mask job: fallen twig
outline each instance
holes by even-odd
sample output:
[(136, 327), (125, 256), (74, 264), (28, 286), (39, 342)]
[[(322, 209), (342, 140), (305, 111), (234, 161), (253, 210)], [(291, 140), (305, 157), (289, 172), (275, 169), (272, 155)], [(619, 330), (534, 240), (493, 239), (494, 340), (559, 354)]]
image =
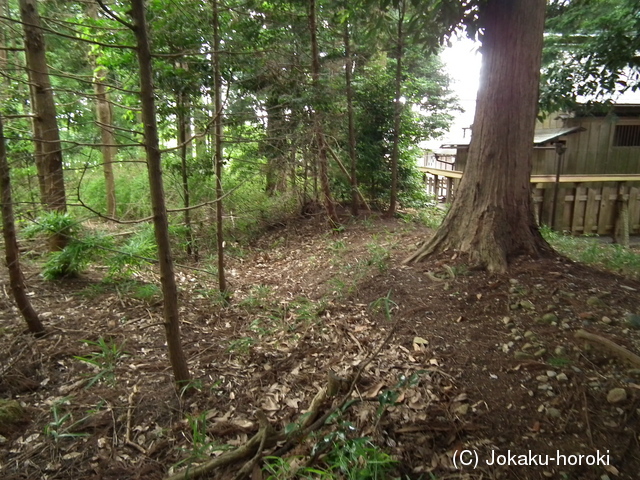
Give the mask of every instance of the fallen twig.
[(142, 454), (146, 455), (146, 450), (140, 445), (132, 441), (130, 437), (131, 427), (132, 414), (133, 410), (133, 399), (138, 390), (137, 389), (137, 385), (134, 385), (133, 389), (128, 398), (128, 406), (126, 420), (125, 445), (129, 446), (137, 450)]

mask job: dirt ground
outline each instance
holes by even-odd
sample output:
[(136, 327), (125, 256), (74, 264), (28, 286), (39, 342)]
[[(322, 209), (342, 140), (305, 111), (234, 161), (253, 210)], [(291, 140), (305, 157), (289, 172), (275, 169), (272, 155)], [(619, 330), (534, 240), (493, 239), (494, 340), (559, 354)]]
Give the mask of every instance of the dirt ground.
[[(303, 219), (270, 231), (248, 248), (230, 244), (227, 271), (233, 294), (231, 305), (224, 306), (216, 292), (216, 277), (179, 266), (183, 344), (197, 391), (185, 396), (174, 390), (166, 349), (161, 304), (152, 284), (159, 282), (156, 272), (141, 273), (134, 283), (101, 283), (103, 270), (93, 270), (78, 278), (55, 282), (41, 280), (33, 260), (25, 261), (31, 297), (47, 326), (48, 336), (37, 340), (23, 333), (24, 324), (13, 305), (4, 268), (1, 274), (0, 323), (0, 398), (17, 400), (25, 409), (17, 423), (0, 421), (0, 478), (11, 479), (162, 479), (184, 467), (199, 454), (215, 457), (227, 446), (239, 446), (259, 430), (256, 409), (264, 412), (272, 426), (280, 431), (299, 419), (332, 372), (341, 378), (352, 378), (358, 365), (380, 349), (359, 377), (353, 399), (359, 400), (342, 415), (356, 437), (365, 437), (398, 462), (387, 478), (418, 479), (637, 479), (640, 471), (640, 367), (622, 359), (611, 347), (575, 338), (579, 329), (607, 339), (632, 352), (640, 352), (640, 325), (631, 314), (640, 314), (640, 282), (561, 259), (519, 260), (505, 276), (472, 270), (455, 253), (406, 267), (400, 261), (431, 233), (428, 229), (398, 220), (367, 219), (349, 222), (343, 232), (331, 233), (315, 219)], [(321, 439), (320, 434), (301, 443), (291, 455), (306, 456)], [(233, 478), (238, 465), (209, 478)], [(104, 352), (121, 349), (108, 364)], [(203, 270), (214, 265), (216, 259), (196, 265)], [(323, 436), (338, 427), (326, 425)], [(384, 297), (391, 311), (383, 314)], [(94, 360), (97, 367), (76, 357)], [(252, 478), (264, 478), (255, 470)]]

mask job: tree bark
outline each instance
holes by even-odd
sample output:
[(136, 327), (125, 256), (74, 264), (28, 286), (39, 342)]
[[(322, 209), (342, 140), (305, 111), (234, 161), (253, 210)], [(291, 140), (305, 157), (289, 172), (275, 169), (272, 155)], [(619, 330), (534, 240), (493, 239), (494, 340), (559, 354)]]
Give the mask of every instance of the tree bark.
[(142, 116), (144, 126), (145, 146), (150, 187), (155, 236), (158, 247), (159, 262), (164, 305), (164, 322), (167, 340), (169, 358), (173, 371), (175, 382), (179, 385), (187, 383), (190, 378), (188, 367), (182, 348), (180, 333), (180, 323), (178, 307), (178, 294), (171, 250), (162, 174), (161, 160), (156, 115), (150, 46), (148, 37), (144, 4), (144, 0), (131, 0), (131, 15), (134, 21), (134, 32), (137, 43), (137, 56), (139, 61)]
[[(19, 0), (21, 19), (23, 24), (25, 52), (28, 74), (32, 90), (34, 117), (34, 137), (39, 146), (36, 150), (36, 164), (42, 171), (45, 195), (42, 200), (46, 208), (50, 211), (66, 212), (66, 195), (64, 181), (61, 144), (56, 116), (56, 109), (46, 61), (46, 50), (44, 38), (40, 25), (40, 18), (38, 14), (36, 0)], [(66, 245), (67, 237), (63, 233), (51, 236), (50, 245), (51, 250), (60, 250)]]
[(116, 141), (113, 128), (113, 111), (112, 106), (108, 99), (106, 88), (104, 81), (106, 79), (107, 71), (103, 66), (96, 69), (94, 80), (94, 92), (96, 96), (96, 111), (101, 133), (103, 164), (103, 173), (105, 180), (105, 191), (106, 197), (107, 215), (112, 218), (116, 218), (117, 214), (116, 207), (115, 181), (113, 167), (116, 151)]
[(349, 26), (349, 22), (345, 21), (343, 38), (345, 49), (345, 79), (348, 123), (348, 138), (351, 178), (350, 177), (351, 195), (351, 214), (356, 217), (359, 212), (359, 197), (357, 177), (357, 165), (355, 124), (353, 102), (352, 74), (353, 66), (353, 60), (351, 54), (351, 43)]
[(280, 192), (285, 192), (287, 188), (286, 177), (287, 170), (286, 165), (286, 156), (287, 144), (285, 133), (284, 104), (282, 104), (278, 93), (272, 93), (266, 101), (267, 125), (266, 131), (265, 152), (267, 159), (266, 182), (266, 193), (270, 196)]
[[(116, 142), (113, 126), (113, 108), (109, 100), (105, 81), (109, 70), (105, 67), (96, 65), (96, 54), (89, 54), (89, 60), (91, 65), (94, 70), (94, 92), (96, 99), (96, 115), (101, 134), (101, 148), (103, 159), (103, 174), (105, 181), (105, 191), (107, 215), (112, 218), (116, 218), (117, 214), (117, 210), (115, 186), (115, 180), (113, 168), (115, 157), (117, 151)], [(98, 5), (96, 1), (92, 1), (87, 6), (87, 15), (94, 20), (98, 18)]]
[(538, 256), (551, 254), (552, 250), (542, 237), (535, 222), (531, 204), (530, 176), (532, 164), (534, 127), (536, 118), (545, 8), (546, 0), (490, 0), (480, 8), (479, 14), (484, 33), (482, 44), (483, 59), (480, 86), (467, 165), (450, 211), (434, 237), (423, 247), (406, 259), (405, 263), (421, 260), (432, 253), (450, 249), (468, 253), (471, 263), (485, 268), (492, 272), (504, 272), (513, 258), (522, 255)]
[(403, 30), (406, 6), (404, 0), (400, 0), (398, 7), (397, 39), (396, 54), (395, 88), (394, 105), (394, 117), (393, 140), (391, 159), (391, 184), (390, 201), (387, 216), (391, 217), (396, 214), (397, 206), (399, 147), (402, 111), (403, 107), (401, 103), (402, 75), (402, 63), (404, 52), (404, 32)]
[(45, 330), (26, 293), (24, 278), (19, 261), (19, 252), (14, 219), (9, 168), (3, 130), (2, 118), (0, 116), (0, 190), (2, 201), (2, 222), (5, 247), (5, 256), (10, 278), (10, 285), (16, 304), (27, 324), (28, 330), (36, 336), (44, 335)]
[(225, 274), (224, 249), (223, 222), (223, 206), (222, 199), (223, 195), (222, 180), (222, 163), (223, 165), (222, 150), (223, 131), (222, 124), (222, 102), (221, 98), (222, 86), (222, 79), (220, 71), (220, 51), (221, 45), (219, 29), (219, 23), (218, 0), (213, 0), (213, 23), (214, 49), (213, 58), (214, 94), (214, 164), (216, 179), (216, 235), (218, 266), (218, 277), (219, 291), (226, 297), (228, 293)]
[(311, 40), (312, 60), (312, 78), (315, 97), (313, 117), (314, 139), (317, 147), (319, 178), (325, 207), (329, 221), (335, 227), (339, 225), (339, 220), (336, 211), (330, 188), (328, 174), (328, 168), (327, 149), (322, 122), (322, 110), (320, 106), (322, 92), (320, 84), (320, 59), (318, 47), (317, 36), (316, 0), (309, 0), (309, 27)]
[(187, 240), (186, 251), (189, 256), (193, 255), (195, 260), (198, 261), (198, 251), (194, 242), (191, 218), (190, 203), (189, 173), (188, 164), (188, 158), (191, 152), (191, 144), (187, 141), (190, 131), (190, 116), (188, 114), (191, 103), (187, 95), (180, 91), (176, 96), (178, 128), (178, 143), (180, 146), (181, 170), (182, 189), (183, 193), (184, 219)]

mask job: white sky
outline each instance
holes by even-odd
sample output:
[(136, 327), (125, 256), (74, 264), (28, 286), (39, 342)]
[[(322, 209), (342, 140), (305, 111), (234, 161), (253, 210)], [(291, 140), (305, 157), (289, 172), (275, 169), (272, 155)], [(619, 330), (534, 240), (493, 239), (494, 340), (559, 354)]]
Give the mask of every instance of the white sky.
[[(445, 49), (441, 55), (446, 70), (452, 80), (451, 88), (459, 99), (459, 103), (465, 112), (455, 112), (455, 119), (448, 133), (439, 139), (422, 143), (425, 148), (438, 149), (445, 139), (463, 139), (463, 129), (471, 126), (474, 117), (476, 97), (479, 84), (481, 56), (478, 50), (480, 44), (463, 37), (452, 39), (452, 46)], [(465, 135), (470, 135), (468, 130)]]
[[(455, 113), (456, 117), (448, 133), (439, 139), (422, 143), (424, 147), (434, 150), (439, 148), (443, 141), (463, 139), (463, 128), (470, 127), (473, 122), (477, 91), (479, 86), (481, 55), (478, 51), (480, 43), (470, 40), (465, 36), (452, 39), (452, 46), (445, 49), (441, 55), (442, 60), (448, 73), (452, 79), (452, 89), (459, 98), (459, 102), (465, 113)], [(628, 92), (613, 98), (617, 103), (640, 103), (640, 89), (636, 92)], [(467, 130), (466, 135), (470, 135)]]

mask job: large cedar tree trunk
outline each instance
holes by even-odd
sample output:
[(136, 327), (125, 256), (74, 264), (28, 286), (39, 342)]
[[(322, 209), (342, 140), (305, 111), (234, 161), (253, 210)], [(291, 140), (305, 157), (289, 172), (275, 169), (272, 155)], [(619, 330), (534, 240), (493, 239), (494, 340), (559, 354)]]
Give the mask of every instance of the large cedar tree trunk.
[(18, 308), (26, 322), (29, 331), (37, 336), (43, 335), (45, 331), (44, 327), (32, 306), (26, 292), (24, 278), (19, 261), (19, 252), (14, 219), (9, 168), (8, 164), (2, 121), (0, 117), (0, 189), (2, 204), (2, 224), (5, 249), (5, 257), (10, 279), (10, 286)]
[[(40, 18), (38, 13), (36, 0), (19, 0), (20, 11), (24, 34), (24, 41), (26, 61), (29, 79), (31, 84), (34, 115), (34, 137), (39, 146), (36, 150), (36, 163), (43, 178), (45, 196), (42, 200), (46, 208), (51, 211), (66, 212), (66, 197), (63, 172), (62, 153), (53, 94), (46, 61), (46, 50), (44, 38), (40, 25)], [(64, 234), (52, 235), (50, 246), (52, 250), (62, 249), (66, 245), (67, 239)]]
[(539, 233), (531, 207), (530, 175), (532, 166), (533, 142), (537, 103), (546, 0), (488, 0), (478, 13), (485, 31), (482, 43), (483, 60), (480, 86), (467, 165), (450, 211), (434, 237), (404, 262), (418, 261), (432, 253), (449, 249), (468, 253), (472, 263), (493, 272), (504, 272), (512, 258), (521, 255), (539, 256), (550, 253), (551, 249)]
[(154, 92), (151, 62), (152, 62), (146, 22), (144, 0), (131, 0), (131, 14), (134, 21), (134, 31), (137, 43), (137, 52), (139, 65), (142, 112), (144, 128), (145, 146), (150, 187), (155, 236), (157, 243), (163, 295), (164, 321), (169, 358), (173, 371), (175, 382), (179, 385), (189, 381), (190, 376), (186, 360), (182, 349), (179, 320), (178, 295), (169, 236), (168, 222), (163, 184)]

